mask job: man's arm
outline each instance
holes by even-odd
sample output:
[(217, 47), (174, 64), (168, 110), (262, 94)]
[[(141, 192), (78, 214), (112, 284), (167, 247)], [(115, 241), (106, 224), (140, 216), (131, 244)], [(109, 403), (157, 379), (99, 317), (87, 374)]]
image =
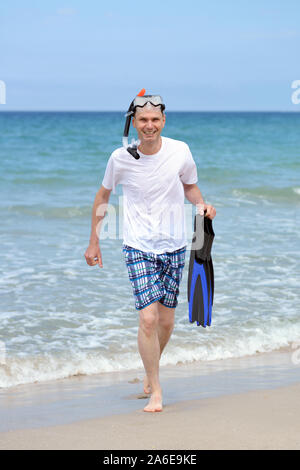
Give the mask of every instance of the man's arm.
[(183, 182), (185, 196), (188, 201), (197, 206), (197, 211), (200, 215), (204, 215), (204, 210), (206, 210), (206, 216), (212, 219), (216, 216), (216, 211), (214, 207), (210, 205), (207, 205), (204, 200), (200, 190), (197, 184), (184, 184)]
[(102, 263), (102, 259), (101, 252), (99, 244), (99, 240), (102, 222), (105, 216), (108, 203), (111, 191), (107, 189), (102, 185), (95, 197), (92, 213), (91, 232), (89, 246), (86, 251), (84, 256), (85, 256), (87, 264), (93, 266), (98, 263), (100, 267), (103, 267)]
[(203, 197), (200, 190), (197, 185), (198, 184), (184, 184), (183, 182), (185, 196), (188, 201), (195, 205), (200, 204), (205, 204)]

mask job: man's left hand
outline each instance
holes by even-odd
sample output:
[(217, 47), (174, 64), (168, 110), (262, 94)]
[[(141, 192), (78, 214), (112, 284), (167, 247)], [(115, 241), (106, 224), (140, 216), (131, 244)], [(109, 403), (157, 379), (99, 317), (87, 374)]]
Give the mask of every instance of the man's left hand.
[(204, 211), (206, 211), (205, 216), (213, 220), (216, 215), (216, 210), (212, 205), (204, 204), (197, 204), (197, 210), (200, 215), (204, 215)]

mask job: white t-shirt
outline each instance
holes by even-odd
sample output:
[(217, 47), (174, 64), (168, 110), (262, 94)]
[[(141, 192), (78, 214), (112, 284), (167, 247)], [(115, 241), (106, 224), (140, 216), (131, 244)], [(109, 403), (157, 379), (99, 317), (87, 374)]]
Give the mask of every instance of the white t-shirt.
[(183, 184), (195, 184), (197, 180), (197, 169), (188, 145), (183, 142), (162, 136), (162, 147), (156, 154), (148, 155), (143, 154), (138, 150), (141, 159), (135, 160), (124, 147), (116, 149), (111, 155), (108, 162), (102, 184), (107, 189), (115, 191), (115, 187), (120, 183), (123, 187), (124, 213), (123, 230), (123, 238), (124, 244), (143, 251), (158, 254), (174, 251), (187, 245), (184, 206), (184, 191)]

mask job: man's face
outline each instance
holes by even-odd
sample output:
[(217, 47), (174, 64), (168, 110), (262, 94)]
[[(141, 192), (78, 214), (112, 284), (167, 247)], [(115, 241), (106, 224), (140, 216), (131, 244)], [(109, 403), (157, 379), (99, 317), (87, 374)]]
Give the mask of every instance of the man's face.
[(152, 107), (149, 109), (143, 108), (137, 108), (135, 116), (132, 123), (136, 129), (138, 134), (139, 140), (143, 143), (151, 143), (156, 141), (160, 136), (162, 130), (165, 124), (165, 115), (162, 113), (160, 108), (156, 108)]

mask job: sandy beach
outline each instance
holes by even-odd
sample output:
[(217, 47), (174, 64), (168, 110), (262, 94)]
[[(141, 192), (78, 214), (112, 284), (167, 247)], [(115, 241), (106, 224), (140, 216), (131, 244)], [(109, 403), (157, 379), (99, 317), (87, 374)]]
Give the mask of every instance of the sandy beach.
[(272, 390), (258, 391), (210, 399), (186, 401), (165, 407), (162, 413), (147, 413), (140, 411), (58, 426), (27, 430), (19, 430), (0, 434), (0, 449), (7, 449), (171, 449), (300, 449), (299, 400), (300, 384)]
[(136, 449), (149, 450), (169, 449), (173, 450), (194, 449), (300, 449), (299, 401), (300, 387), (300, 367), (292, 363), (290, 352), (285, 351), (234, 360), (216, 361), (210, 364), (194, 364), (165, 368), (161, 371), (164, 394), (164, 408), (162, 413), (144, 413), (143, 408), (147, 402), (141, 393), (143, 372), (139, 371), (125, 375), (100, 377), (82, 377), (42, 384), (33, 384), (0, 391), (0, 449), (71, 449), (132, 450)]

